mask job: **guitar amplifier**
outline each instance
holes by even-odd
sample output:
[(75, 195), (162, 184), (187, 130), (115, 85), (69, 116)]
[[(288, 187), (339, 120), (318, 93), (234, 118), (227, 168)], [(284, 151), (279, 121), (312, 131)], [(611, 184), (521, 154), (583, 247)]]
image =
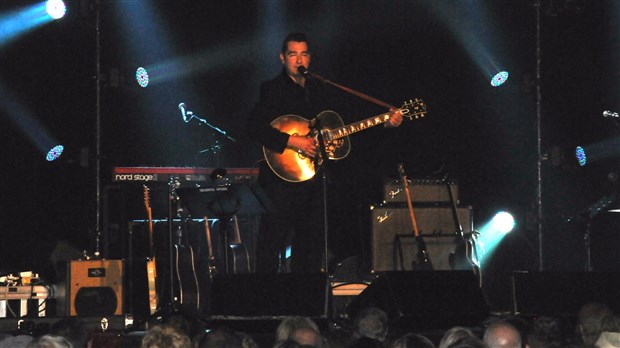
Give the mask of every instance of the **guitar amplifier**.
[[(413, 203), (450, 203), (450, 199), (447, 184), (441, 179), (416, 179), (408, 181), (411, 195), (411, 199)], [(406, 194), (401, 180), (389, 180), (384, 182), (383, 199), (385, 203), (396, 203), (407, 202)], [(459, 204), (458, 185), (456, 181), (450, 180), (446, 183), (450, 185), (454, 198), (456, 204)]]
[(68, 286), (69, 312), (70, 316), (102, 316), (119, 315), (123, 314), (123, 287), (124, 265), (123, 260), (76, 260), (69, 263), (69, 282)]
[[(371, 208), (371, 214), (372, 270), (377, 271), (412, 270), (418, 250), (418, 246), (415, 240), (411, 221), (407, 207), (398, 207), (380, 206)], [(451, 270), (449, 256), (454, 250), (459, 239), (454, 221), (452, 207), (414, 207), (414, 213), (420, 234), (426, 243), (427, 251), (434, 270)], [(465, 233), (473, 231), (473, 213), (471, 207), (457, 207), (457, 215)]]

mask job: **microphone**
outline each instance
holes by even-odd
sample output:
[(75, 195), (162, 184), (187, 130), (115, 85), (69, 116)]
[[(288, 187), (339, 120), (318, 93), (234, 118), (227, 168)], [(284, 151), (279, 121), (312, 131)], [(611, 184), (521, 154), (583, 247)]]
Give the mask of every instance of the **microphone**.
[(613, 112), (609, 110), (604, 110), (602, 116), (608, 118), (620, 118), (620, 116), (617, 112)]
[(305, 78), (310, 78), (310, 72), (303, 66), (299, 66), (297, 69), (298, 73), (304, 77)]
[(180, 103), (178, 106), (179, 110), (180, 109), (183, 119), (184, 122), (188, 122), (187, 118), (186, 105), (185, 103)]

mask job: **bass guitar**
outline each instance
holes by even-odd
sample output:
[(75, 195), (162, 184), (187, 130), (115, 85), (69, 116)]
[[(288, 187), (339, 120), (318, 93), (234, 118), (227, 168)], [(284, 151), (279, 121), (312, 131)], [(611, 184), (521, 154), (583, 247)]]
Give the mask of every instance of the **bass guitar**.
[(416, 264), (414, 268), (420, 270), (432, 270), (433, 268), (430, 258), (428, 254), (425, 242), (419, 231), (413, 208), (408, 181), (407, 177), (404, 170), (403, 164), (398, 164), (398, 169), (400, 176), (401, 181), (406, 195), (409, 214), (410, 219), (412, 224), (414, 237), (418, 246), (418, 252), (416, 256)]
[(147, 260), (147, 273), (149, 297), (149, 304), (150, 314), (152, 315), (156, 313), (158, 306), (158, 298), (156, 286), (156, 262), (153, 243), (153, 226), (152, 211), (150, 201), (149, 188), (145, 185), (143, 185), (144, 193), (144, 202), (147, 215), (148, 223), (150, 256)]
[[(284, 115), (277, 118), (270, 123), (275, 129), (293, 136), (305, 136), (313, 138), (318, 145), (318, 132), (315, 125), (320, 125), (321, 133), (324, 143), (327, 156), (329, 160), (339, 160), (345, 158), (350, 153), (350, 143), (348, 136), (354, 133), (385, 123), (390, 117), (390, 113), (381, 114), (345, 126), (340, 116), (333, 111), (325, 110), (318, 115), (312, 121), (296, 115)], [(266, 161), (273, 172), (283, 180), (291, 182), (300, 182), (312, 179), (323, 160), (319, 154), (313, 158), (307, 157), (291, 149), (285, 149), (282, 154), (263, 147), (263, 151)], [(418, 119), (426, 116), (426, 106), (421, 99), (406, 101), (399, 110), (408, 119)]]

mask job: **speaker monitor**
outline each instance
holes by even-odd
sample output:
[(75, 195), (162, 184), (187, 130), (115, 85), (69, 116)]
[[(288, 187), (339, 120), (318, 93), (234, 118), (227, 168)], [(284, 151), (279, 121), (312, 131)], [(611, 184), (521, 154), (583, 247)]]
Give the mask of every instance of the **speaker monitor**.
[(352, 318), (358, 315), (365, 307), (377, 307), (386, 312), (391, 326), (407, 328), (432, 329), (445, 329), (456, 325), (467, 326), (477, 326), (488, 316), (489, 309), (477, 278), (472, 271), (402, 271), (400, 272), (384, 272), (358, 296), (350, 304), (347, 313)]
[(211, 295), (211, 315), (212, 319), (253, 318), (269, 318), (289, 316), (302, 316), (314, 318), (327, 318), (330, 289), (330, 285), (327, 275), (322, 273), (310, 274), (257, 274), (216, 275), (213, 281)]
[(526, 315), (545, 315), (552, 316), (577, 315), (582, 305), (588, 302), (600, 302), (606, 304), (617, 313), (620, 309), (620, 272), (533, 272), (515, 271), (512, 276), (513, 286), (513, 309), (515, 313)]
[(84, 261), (71, 261), (69, 273), (69, 312), (70, 316), (97, 316), (120, 315), (123, 313), (123, 278), (124, 266), (122, 260), (86, 260)]
[[(372, 270), (377, 271), (413, 270), (418, 249), (418, 245), (413, 237), (413, 227), (408, 208), (404, 207), (374, 207), (371, 212), (372, 224)], [(419, 231), (425, 242), (430, 260), (435, 270), (451, 270), (449, 259), (450, 254), (454, 251), (457, 241), (456, 226), (453, 214), (453, 210), (449, 207), (414, 207), (414, 214)], [(459, 207), (456, 212), (464, 232), (471, 232), (473, 227), (471, 207)], [(400, 248), (394, 246), (397, 235), (400, 242)], [(402, 253), (402, 263), (400, 257)]]

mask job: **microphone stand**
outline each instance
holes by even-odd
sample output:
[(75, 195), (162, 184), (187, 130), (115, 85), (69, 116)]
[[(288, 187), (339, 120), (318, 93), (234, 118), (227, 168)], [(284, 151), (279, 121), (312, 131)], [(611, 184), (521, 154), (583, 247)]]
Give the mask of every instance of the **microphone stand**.
[(216, 131), (222, 135), (226, 138), (233, 142), (237, 141), (232, 137), (227, 134), (227, 132), (211, 124), (205, 119), (198, 116), (190, 111), (186, 113), (191, 116), (190, 119), (192, 118), (196, 118), (199, 122), (200, 124), (204, 124)]
[[(325, 147), (324, 139), (322, 131), (323, 130), (320, 119), (316, 117), (316, 121), (313, 127), (317, 132), (317, 137), (319, 145), (320, 153), (323, 160), (322, 165), (321, 177), (323, 190), (323, 202), (324, 236), (324, 269), (325, 273), (329, 273), (328, 266), (328, 237), (329, 233), (328, 224), (327, 189), (327, 184), (328, 158), (327, 153)], [(321, 165), (316, 165), (315, 171), (319, 169)]]
[[(320, 152), (323, 159), (323, 166), (322, 177), (323, 193), (324, 215), (324, 257), (325, 271), (328, 272), (328, 231), (327, 196), (327, 164), (328, 158), (326, 153), (322, 129), (319, 118), (316, 118), (316, 123), (312, 128), (317, 129), (317, 137), (319, 144)], [(319, 75), (306, 70), (303, 66), (298, 68), (298, 72), (306, 78), (312, 77), (324, 83), (329, 84), (351, 94), (378, 105), (391, 109), (398, 109), (396, 107), (373, 97), (347, 87), (328, 80)]]
[[(214, 125), (210, 124), (206, 119), (199, 116), (188, 110), (185, 115), (189, 116), (189, 119), (184, 120), (187, 124), (192, 118), (196, 118), (199, 122), (200, 125), (204, 124), (214, 130), (218, 133), (223, 136), (227, 139), (233, 142), (236, 142), (236, 139), (228, 135), (227, 132)], [(214, 145), (208, 148), (202, 150), (197, 152), (200, 154), (211, 152), (215, 155), (216, 161), (216, 167), (220, 167), (220, 152), (222, 145), (219, 140), (216, 140)]]

